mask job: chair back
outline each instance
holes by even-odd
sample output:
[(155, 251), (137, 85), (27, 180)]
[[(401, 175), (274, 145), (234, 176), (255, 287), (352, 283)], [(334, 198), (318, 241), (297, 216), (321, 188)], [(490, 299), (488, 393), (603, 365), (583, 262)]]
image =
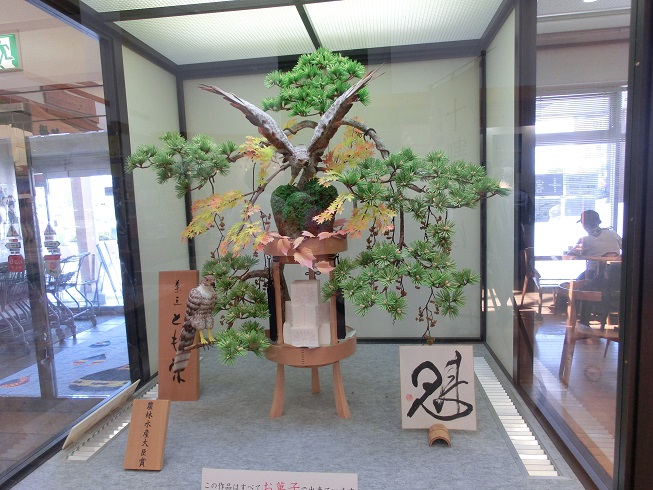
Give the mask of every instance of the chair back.
[(535, 267), (534, 247), (526, 247), (523, 251), (522, 258), (523, 256), (523, 261), (524, 273), (529, 277), (534, 277), (538, 278), (541, 276)]

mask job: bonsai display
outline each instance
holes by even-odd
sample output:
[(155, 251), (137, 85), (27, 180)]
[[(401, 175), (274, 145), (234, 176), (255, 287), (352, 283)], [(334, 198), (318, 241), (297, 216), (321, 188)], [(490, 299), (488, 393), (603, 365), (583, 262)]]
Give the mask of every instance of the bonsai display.
[[(474, 207), (481, 199), (510, 193), (509, 189), (487, 175), (483, 166), (461, 161), (451, 162), (440, 150), (421, 157), (408, 147), (391, 154), (376, 131), (356, 118), (345, 118), (355, 103), (370, 104), (368, 85), (380, 74), (375, 70), (366, 74), (363, 64), (324, 49), (301, 56), (293, 69), (287, 72), (273, 71), (265, 79), (266, 87), (279, 87), (279, 95), (264, 99), (260, 108), (220, 88), (203, 84), (199, 88), (220, 95), (257, 127), (259, 134), (239, 145), (230, 141), (218, 143), (205, 134), (187, 139), (174, 131), (162, 135), (163, 148), (143, 145), (127, 159), (126, 169), (153, 167), (161, 184), (173, 179), (178, 197), (208, 186), (211, 196), (193, 202), (193, 218), (182, 234), (189, 239), (208, 232), (216, 234), (216, 247), (201, 274), (214, 276), (218, 300), (214, 310), (225, 329), (215, 335), (226, 364), (250, 350), (260, 355), (268, 344), (262, 327), (252, 330), (250, 321), (270, 316), (266, 291), (270, 277), (269, 262), (259, 263), (262, 250), (271, 244), (284, 254), (292, 255), (296, 262), (319, 272), (331, 272), (331, 279), (322, 286), (323, 300), (339, 292), (360, 316), (376, 306), (388, 312), (392, 320), (404, 318), (410, 312), (407, 298), (411, 286), (428, 290), (427, 300), (411, 313), (425, 326), (423, 338), (431, 343), (439, 314), (455, 317), (464, 303), (464, 287), (478, 281), (478, 274), (467, 268), (459, 269), (451, 256), (455, 224), (448, 219), (448, 209)], [(326, 261), (316, 261), (308, 242), (348, 237), (364, 239), (367, 247), (355, 256), (341, 257), (335, 267)], [(215, 180), (226, 176), (233, 165), (243, 159), (253, 160), (258, 169), (253, 187), (215, 193)], [(272, 190), (271, 212), (265, 212), (260, 199), (274, 178), (287, 170), (291, 174), (288, 182)], [(291, 144), (292, 137), (302, 130), (314, 130), (308, 146)], [(282, 128), (266, 111), (286, 111), (293, 117)], [(248, 321), (247, 335), (240, 339), (230, 332), (237, 321)], [(239, 207), (240, 219), (228, 224), (225, 212)], [(418, 224), (420, 236), (407, 236), (407, 221)], [(283, 301), (289, 300), (288, 290), (282, 278)], [(338, 132), (341, 138), (337, 145), (332, 141)]]

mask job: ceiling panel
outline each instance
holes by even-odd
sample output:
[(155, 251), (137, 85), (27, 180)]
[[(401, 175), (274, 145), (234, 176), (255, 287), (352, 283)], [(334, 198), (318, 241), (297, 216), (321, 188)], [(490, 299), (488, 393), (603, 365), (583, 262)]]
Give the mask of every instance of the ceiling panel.
[[(497, 12), (509, 0), (293, 0), (284, 1), (252, 0), (82, 0), (92, 9), (104, 15), (103, 20), (115, 24), (177, 65), (195, 64), (283, 56), (291, 56), (314, 51), (313, 40), (334, 51), (479, 40), (483, 37)], [(538, 33), (547, 35), (580, 31), (622, 29), (628, 26), (631, 0), (538, 0)], [(105, 13), (127, 10), (121, 21), (118, 13)]]
[(306, 9), (319, 39), (324, 46), (333, 50), (350, 50), (354, 49), (469, 40), (475, 40), (481, 38), (503, 0), (440, 0), (435, 2), (431, 0), (342, 0), (344, 1), (306, 5)]
[(118, 26), (138, 38), (158, 52), (178, 65), (291, 55), (314, 51), (314, 46), (295, 7), (277, 7), (273, 8), (152, 19), (115, 22)]
[(192, 5), (197, 5), (209, 3), (214, 3), (229, 2), (233, 0), (83, 0), (84, 3), (98, 12), (107, 12), (123, 10), (135, 10), (151, 8)]

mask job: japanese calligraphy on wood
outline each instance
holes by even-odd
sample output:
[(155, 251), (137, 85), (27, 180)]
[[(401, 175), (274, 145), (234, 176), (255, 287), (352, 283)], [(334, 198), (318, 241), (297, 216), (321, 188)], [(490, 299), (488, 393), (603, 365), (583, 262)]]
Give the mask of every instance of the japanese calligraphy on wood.
[(265, 471), (216, 469), (202, 468), (202, 489), (224, 489), (231, 488), (259, 490), (277, 490), (281, 489), (288, 490), (316, 489), (345, 490), (358, 490), (358, 475), (353, 473), (323, 473), (301, 472)]
[(124, 462), (124, 469), (143, 470), (161, 470), (163, 466), (163, 461), (169, 414), (170, 400), (146, 400), (140, 399), (133, 402), (126, 452)]
[(187, 297), (191, 289), (197, 286), (199, 279), (199, 270), (182, 270), (178, 271), (159, 271), (159, 336), (158, 365), (159, 377), (158, 398), (174, 401), (195, 401), (199, 399), (200, 388), (199, 355), (198, 349), (192, 350), (189, 362), (184, 371), (184, 382), (177, 382), (170, 368), (176, 353), (176, 348), (184, 321)]
[(400, 346), (400, 369), (402, 428), (409, 429), (428, 428), (435, 424), (443, 424), (447, 429), (476, 430), (475, 390), (474, 385), (473, 350), (472, 345), (429, 345), (425, 346)]

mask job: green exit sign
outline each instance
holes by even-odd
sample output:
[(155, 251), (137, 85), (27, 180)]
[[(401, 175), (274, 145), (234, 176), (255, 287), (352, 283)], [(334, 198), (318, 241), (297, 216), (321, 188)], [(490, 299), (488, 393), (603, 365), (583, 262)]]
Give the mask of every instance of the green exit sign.
[(0, 71), (16, 70), (21, 69), (21, 63), (18, 45), (17, 34), (0, 34)]

